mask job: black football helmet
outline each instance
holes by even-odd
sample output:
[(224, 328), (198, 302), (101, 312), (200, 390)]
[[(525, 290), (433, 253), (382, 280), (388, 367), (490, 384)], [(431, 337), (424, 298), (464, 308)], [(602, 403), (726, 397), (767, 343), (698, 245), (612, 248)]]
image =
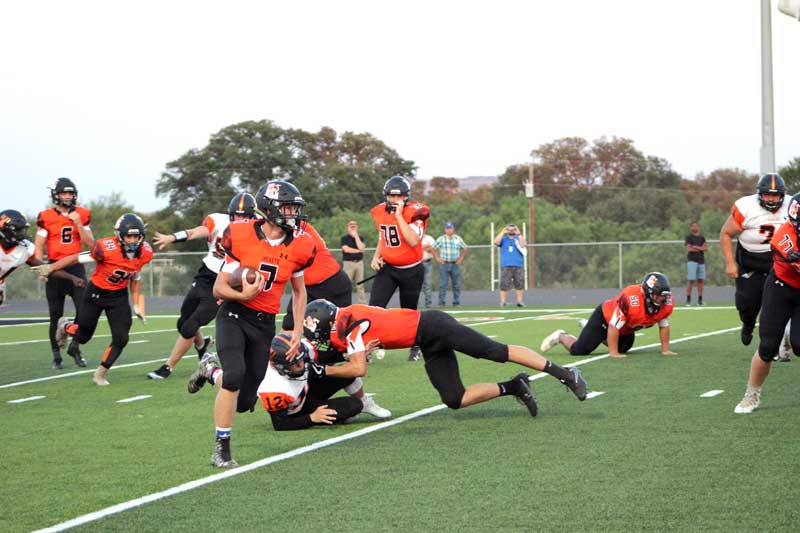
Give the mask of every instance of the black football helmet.
[[(56, 180), (54, 185), (51, 189), (51, 199), (54, 204), (67, 208), (75, 206), (77, 202), (78, 191), (73, 181), (65, 177), (61, 177)], [(67, 193), (69, 192), (74, 193), (73, 199), (64, 201), (60, 200), (58, 195), (61, 193)]]
[(230, 220), (233, 221), (236, 216), (241, 216), (249, 218), (255, 218), (256, 201), (254, 196), (246, 192), (239, 192), (231, 200), (228, 207), (228, 212)]
[[(311, 360), (311, 356), (306, 345), (301, 342), (298, 354), (291, 360), (286, 355), (291, 345), (291, 336), (284, 333), (276, 334), (271, 343), (269, 359), (271, 363), (278, 373), (284, 376), (295, 379), (303, 377), (306, 371), (308, 364)], [(291, 370), (291, 367), (296, 366), (300, 362), (304, 363), (301, 370)]]
[(651, 272), (646, 274), (641, 285), (645, 298), (646, 313), (651, 314), (655, 314), (662, 304), (657, 302), (652, 297), (656, 295), (661, 295), (668, 299), (671, 295), (670, 283), (667, 277), (663, 274), (659, 272)]
[(800, 234), (800, 193), (794, 195), (791, 199), (789, 203), (788, 210), (788, 218), (798, 234)]
[[(766, 174), (759, 179), (756, 190), (757, 190), (759, 204), (764, 208), (771, 212), (775, 212), (782, 206), (786, 190), (785, 182), (776, 172), (770, 174)], [(763, 194), (779, 194), (781, 199), (777, 202), (768, 202), (763, 199)]]
[[(294, 230), (299, 229), (301, 222), (305, 219), (303, 215), (303, 209), (305, 202), (298, 188), (289, 182), (278, 180), (273, 180), (262, 186), (256, 194), (256, 205), (258, 214), (267, 220), (283, 229), (288, 239), (292, 238)], [(281, 207), (289, 205), (293, 207), (293, 213), (286, 217), (281, 211)]]
[(317, 346), (327, 346), (330, 342), (330, 335), (335, 323), (336, 315), (338, 311), (338, 307), (329, 301), (324, 299), (317, 299), (307, 304), (306, 310), (304, 316), (304, 337), (313, 343)]
[[(389, 195), (403, 195), (405, 204), (407, 205), (409, 201), (411, 190), (410, 182), (405, 178), (401, 176), (392, 176), (386, 181), (383, 189), (383, 193), (385, 197)], [(394, 212), (394, 206), (388, 202), (388, 198), (386, 198), (386, 202), (385, 204), (387, 212)]]
[[(115, 230), (120, 246), (124, 253), (131, 257), (139, 255), (146, 236), (146, 226), (142, 219), (137, 215), (133, 213), (126, 213), (119, 217), (115, 224)], [(138, 239), (133, 243), (125, 243), (124, 236), (138, 236)]]
[(3, 248), (8, 249), (13, 248), (21, 242), (27, 240), (27, 236), (26, 231), (30, 226), (25, 216), (18, 211), (14, 210), (5, 210), (0, 213), (0, 242)]

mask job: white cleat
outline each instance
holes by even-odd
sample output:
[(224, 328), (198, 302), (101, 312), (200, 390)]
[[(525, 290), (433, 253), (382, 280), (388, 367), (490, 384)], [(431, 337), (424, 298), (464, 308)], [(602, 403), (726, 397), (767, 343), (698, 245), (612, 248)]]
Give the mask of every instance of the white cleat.
[(110, 382), (106, 380), (105, 375), (108, 370), (101, 366), (100, 365), (93, 375), (92, 381), (99, 386), (106, 386), (110, 385)]
[(58, 319), (56, 332), (55, 333), (55, 339), (58, 347), (62, 349), (66, 347), (68, 336), (66, 331), (66, 327), (73, 322), (72, 319), (63, 316)]
[(759, 407), (760, 403), (760, 392), (747, 392), (741, 402), (736, 406), (734, 412), (738, 414), (749, 414)]
[(377, 404), (371, 395), (365, 395), (362, 399), (363, 407), (362, 412), (369, 414), (376, 418), (381, 419), (389, 419), (392, 415), (391, 411), (381, 407)]
[(565, 333), (565, 330), (560, 329), (553, 332), (545, 338), (542, 342), (540, 346), (540, 352), (546, 352), (559, 344), (559, 339), (560, 335)]
[(579, 327), (582, 329), (585, 327), (588, 322), (588, 319), (582, 318), (578, 320)]

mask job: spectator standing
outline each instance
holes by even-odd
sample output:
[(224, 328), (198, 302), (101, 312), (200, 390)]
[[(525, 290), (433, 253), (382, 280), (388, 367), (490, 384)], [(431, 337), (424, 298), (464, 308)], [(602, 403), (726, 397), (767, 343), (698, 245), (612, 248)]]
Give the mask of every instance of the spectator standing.
[(434, 253), (437, 261), (440, 265), (439, 288), (439, 307), (445, 307), (447, 287), (451, 279), (453, 294), (452, 303), (453, 307), (460, 306), (461, 278), (460, 266), (467, 252), (467, 245), (460, 236), (454, 233), (454, 226), (452, 222), (447, 222), (444, 227), (446, 233), (437, 238), (434, 247)]
[(693, 284), (696, 282), (697, 286), (697, 306), (703, 306), (703, 285), (706, 275), (705, 268), (704, 253), (709, 249), (705, 238), (700, 232), (699, 224), (693, 221), (690, 226), (690, 234), (685, 237), (685, 244), (688, 253), (687, 260), (687, 276), (686, 303), (687, 307), (691, 305), (691, 297)]
[(504, 307), (506, 303), (507, 291), (513, 286), (516, 292), (517, 307), (524, 307), (523, 299), (524, 281), (524, 263), (526, 255), (526, 241), (515, 224), (507, 224), (495, 238), (495, 245), (500, 247), (500, 263), (501, 269), (500, 292), (500, 306)]
[(424, 296), (424, 305), (426, 309), (432, 307), (432, 264), (434, 256), (434, 252), (433, 248), (436, 241), (432, 236), (426, 233), (422, 238), (423, 256), (423, 261), (424, 275), (422, 289)]
[(365, 291), (363, 284), (364, 272), (363, 253), (365, 249), (365, 240), (358, 232), (358, 226), (356, 221), (352, 220), (347, 223), (347, 233), (341, 237), (342, 263), (343, 270), (350, 280), (356, 284), (358, 298), (358, 302), (361, 304), (366, 304)]

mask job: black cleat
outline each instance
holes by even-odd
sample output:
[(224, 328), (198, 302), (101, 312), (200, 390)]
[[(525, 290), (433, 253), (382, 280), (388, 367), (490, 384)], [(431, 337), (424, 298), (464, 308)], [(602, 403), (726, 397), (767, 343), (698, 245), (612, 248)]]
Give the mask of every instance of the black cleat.
[(67, 348), (67, 352), (74, 360), (76, 365), (80, 367), (86, 367), (86, 360), (82, 357), (79, 343), (73, 339)]
[(200, 362), (198, 369), (191, 374), (187, 384), (187, 389), (190, 394), (194, 394), (200, 390), (210, 378), (213, 371), (217, 366), (217, 362), (215, 354), (209, 351)]
[(156, 370), (148, 373), (148, 378), (155, 380), (160, 380), (167, 379), (171, 374), (172, 370), (165, 364), (164, 364)]
[(421, 349), (417, 346), (413, 346), (410, 350), (408, 357), (408, 361), (411, 362), (417, 361), (420, 359), (421, 355)]
[(224, 439), (217, 439), (215, 445), (211, 458), (211, 464), (217, 468), (235, 468), (240, 466), (236, 461), (232, 459), (230, 448), (230, 441), (229, 437)]
[(211, 336), (205, 336), (203, 344), (199, 349), (196, 345), (195, 347), (198, 354), (198, 359), (202, 359), (206, 353), (211, 344), (212, 344), (213, 340)]
[(62, 362), (61, 360), (54, 360), (53, 363), (52, 368), (58, 370), (59, 370), (63, 369)]
[(538, 409), (535, 397), (529, 384), (529, 375), (523, 372), (514, 377), (513, 380), (519, 383), (520, 391), (515, 396), (519, 402), (526, 406), (531, 416), (533, 417), (537, 416)]
[(741, 334), (741, 340), (742, 344), (746, 346), (750, 345), (751, 341), (752, 341), (753, 335), (754, 326), (742, 325)]
[(576, 396), (580, 401), (585, 401), (587, 394), (587, 383), (582, 377), (580, 369), (575, 367), (571, 367), (568, 369), (573, 376), (573, 381), (565, 384)]

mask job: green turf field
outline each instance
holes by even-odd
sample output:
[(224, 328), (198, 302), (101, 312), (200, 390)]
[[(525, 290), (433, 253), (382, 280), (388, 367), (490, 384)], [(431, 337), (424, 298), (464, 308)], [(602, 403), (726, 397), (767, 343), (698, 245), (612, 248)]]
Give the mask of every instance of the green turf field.
[[(570, 357), (560, 346), (547, 354), (558, 363), (579, 363), (592, 391), (603, 393), (580, 403), (566, 388), (547, 375), (531, 383), (539, 403), (539, 416), (533, 419), (513, 398), (502, 398), (464, 410), (426, 409), (439, 405), (438, 396), (428, 382), (421, 362), (408, 363), (404, 352), (392, 352), (370, 366), (365, 387), (381, 405), (393, 411), (395, 422), (375, 423), (367, 414), (359, 423), (277, 434), (259, 404), (254, 414), (237, 415), (232, 443), (234, 456), (244, 468), (221, 473), (208, 465), (213, 443), (213, 390), (208, 387), (195, 395), (186, 394), (186, 379), (197, 363), (191, 352), (168, 381), (154, 382), (144, 377), (164, 360), (175, 339), (174, 318), (151, 317), (146, 327), (135, 322), (129, 346), (108, 376), (111, 387), (95, 387), (90, 377), (109, 338), (98, 338), (84, 347), (88, 369), (79, 369), (66, 357), (64, 371), (51, 370), (46, 325), (0, 327), (0, 415), (5, 429), (3, 479), (0, 490), (0, 531), (26, 531), (55, 526), (97, 511), (98, 520), (80, 522), (77, 529), (99, 531), (237, 530), (241, 531), (512, 530), (610, 531), (657, 530), (796, 531), (800, 430), (799, 361), (776, 363), (763, 395), (761, 408), (750, 416), (732, 413), (743, 392), (753, 348), (739, 344), (736, 313), (731, 307), (677, 309), (671, 321), (675, 356), (661, 356), (659, 348), (645, 348), (619, 360)], [(465, 309), (455, 315), (501, 341), (537, 347), (544, 336), (557, 327), (576, 332), (578, 317), (587, 317), (591, 310), (544, 312), (532, 308), (516, 311)], [(464, 383), (506, 380), (519, 372), (519, 367), (459, 357)], [(656, 327), (636, 339), (636, 347), (657, 344)], [(148, 497), (140, 506), (109, 514), (110, 507)], [(725, 391), (711, 398), (700, 397), (711, 389)], [(145, 399), (124, 403), (118, 401), (144, 395)], [(45, 398), (18, 403), (9, 402), (38, 396)], [(109, 334), (103, 322), (96, 334)], [(302, 449), (321, 442), (319, 449)]]

